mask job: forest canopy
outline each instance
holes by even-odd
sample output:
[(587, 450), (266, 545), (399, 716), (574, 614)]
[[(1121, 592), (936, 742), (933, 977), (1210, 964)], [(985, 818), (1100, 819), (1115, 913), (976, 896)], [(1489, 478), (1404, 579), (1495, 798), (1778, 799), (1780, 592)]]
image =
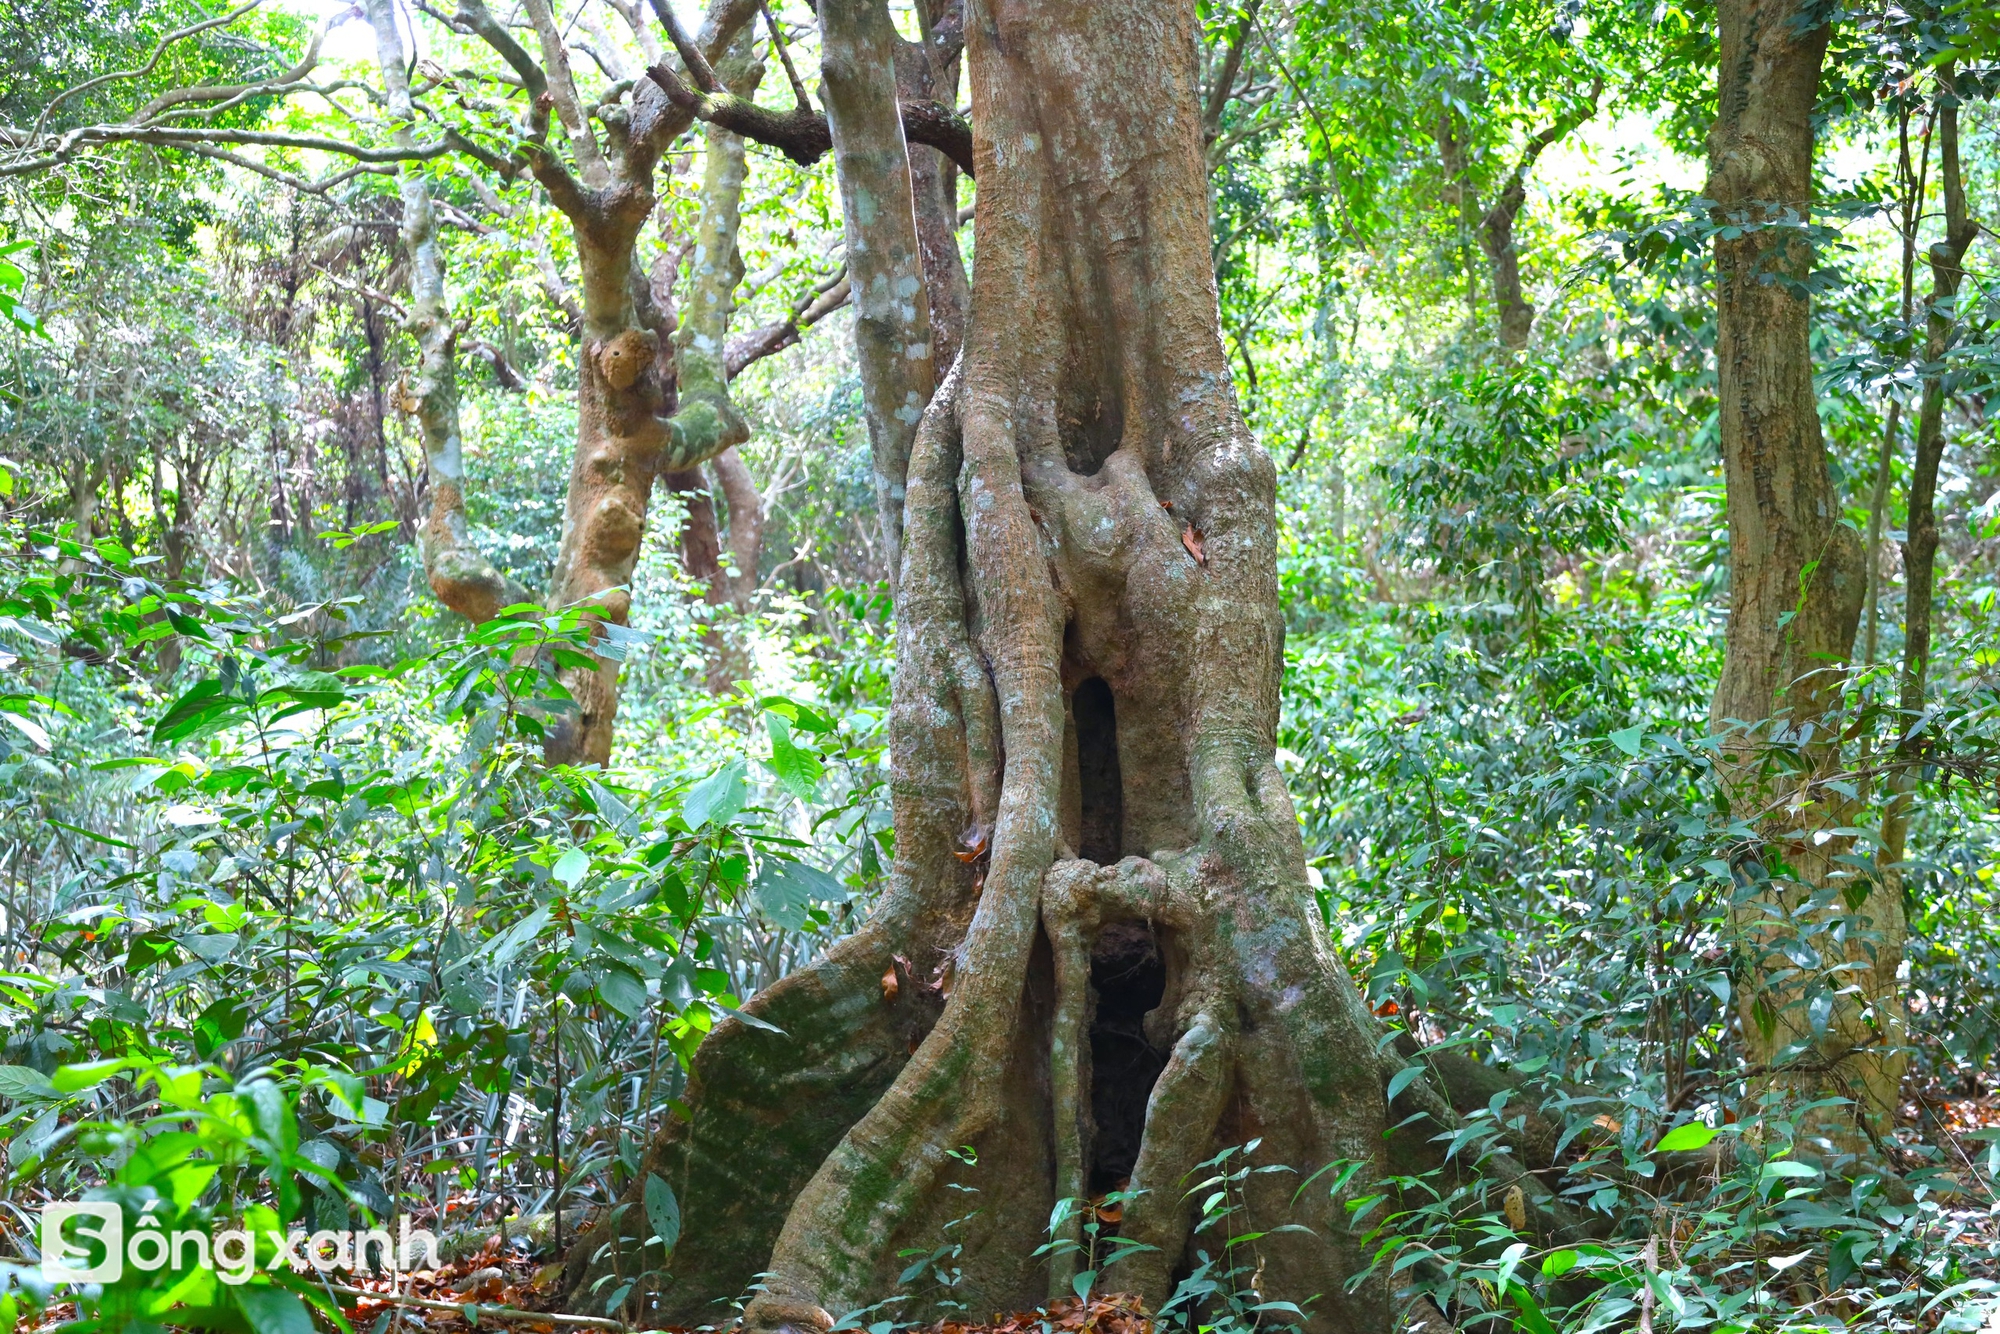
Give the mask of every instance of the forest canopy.
[(0, 19), (0, 1311), (16, 1328), (293, 1334), (455, 1329), (1387, 1334), (2000, 1329), (2000, 457), (2000, 20), (1982, 3), (1159, 0), (19, 0)]

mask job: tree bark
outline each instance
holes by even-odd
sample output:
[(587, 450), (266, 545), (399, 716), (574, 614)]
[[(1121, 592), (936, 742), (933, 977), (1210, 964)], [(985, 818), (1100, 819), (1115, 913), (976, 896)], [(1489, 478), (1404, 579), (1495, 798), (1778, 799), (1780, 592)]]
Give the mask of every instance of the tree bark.
[[(1724, 668), (1711, 707), (1711, 726), (1722, 737), (1721, 772), (1734, 814), (1757, 823), (1764, 848), (1740, 860), (1731, 920), (1745, 969), (1737, 1000), (1748, 1059), (1775, 1072), (1759, 1083), (1765, 1091), (1807, 1097), (1842, 1091), (1861, 1105), (1863, 1124), (1883, 1109), (1884, 1047), (1894, 1036), (1877, 1030), (1874, 1001), (1894, 988), (1833, 931), (1845, 900), (1866, 895), (1866, 911), (1884, 912), (1883, 898), (1838, 861), (1852, 840), (1833, 831), (1849, 823), (1849, 803), (1819, 781), (1839, 763), (1838, 740), (1824, 720), (1839, 698), (1839, 666), (1853, 646), (1865, 585), (1861, 543), (1846, 526), (1830, 477), (1812, 381), (1809, 337), (1811, 252), (1799, 225), (1809, 216), (1813, 143), (1812, 116), (1829, 30), (1820, 11), (1801, 0), (1722, 0), (1718, 116), (1711, 133), (1708, 196), (1717, 202), (1717, 220), (1748, 226), (1741, 236), (1716, 241), (1720, 434), (1726, 474), (1731, 590)], [(1815, 1126), (1847, 1148), (1861, 1143), (1853, 1114), (1822, 1114)], [(1863, 996), (1828, 998), (1851, 984), (1841, 964), (1864, 964)]]
[[(976, 268), (964, 349), (899, 461), (895, 409), (927, 351), (916, 249), (852, 244), (867, 227), (912, 240), (910, 185), (889, 146), (900, 142), (878, 0), (825, 0), (828, 86), (859, 304), (881, 296), (884, 326), (857, 335), (892, 353), (868, 388), (885, 509), (902, 518), (891, 750), (897, 861), (879, 908), (859, 932), (745, 1005), (760, 1026), (725, 1021), (698, 1050), (686, 1099), (690, 1115), (655, 1138), (628, 1201), (569, 1257), (569, 1301), (582, 1305), (623, 1274), (636, 1320), (688, 1324), (763, 1274), (749, 1327), (816, 1329), (895, 1290), (904, 1250), (957, 1242), (955, 1299), (978, 1311), (1021, 1308), (1068, 1290), (1075, 1258), (1035, 1259), (1055, 1201), (1130, 1181), (1122, 1234), (1157, 1247), (1103, 1273), (1097, 1285), (1163, 1301), (1191, 1243), (1184, 1174), (1222, 1147), (1261, 1137), (1257, 1158), (1311, 1172), (1338, 1158), (1384, 1168), (1385, 1080), (1397, 1065), (1329, 944), (1306, 873), (1296, 816), (1273, 759), (1283, 635), (1275, 570), (1274, 469), (1243, 423), (1223, 354), (1211, 267), (1193, 3), (973, 3), (967, 21), (979, 194)], [(1385, 1285), (1343, 1286), (1366, 1262), (1327, 1189), (1271, 1174), (1250, 1179), (1247, 1221), (1268, 1232), (1241, 1257), (1264, 1299), (1309, 1302), (1312, 1329), (1387, 1330)], [(685, 1224), (673, 1255), (642, 1254), (641, 1186), (655, 1172), (676, 1191)], [(1137, 1064), (1096, 1064), (1093, 1050), (1116, 1037)], [(1158, 989), (1135, 992), (1113, 975), (1130, 964)]]
[[(548, 599), (551, 608), (581, 608), (599, 625), (623, 626), (629, 619), (629, 590), (656, 478), (694, 468), (747, 437), (747, 428), (728, 396), (722, 361), (726, 324), (731, 253), (698, 265), (689, 321), (694, 330), (676, 360), (678, 398), (669, 417), (660, 334), (643, 320), (639, 302), (649, 289), (636, 264), (636, 241), (654, 206), (653, 175), (660, 152), (690, 121), (651, 84), (635, 85), (629, 100), (584, 108), (568, 71), (568, 52), (546, 0), (527, 0), (525, 7), (540, 41), (546, 91), (536, 100), (543, 126), (553, 110), (569, 141), (575, 174), (543, 142), (530, 141), (529, 160), (535, 176), (572, 225), (581, 273), (582, 334), (577, 443), (568, 491), (562, 541)], [(594, 669), (571, 669), (561, 674), (577, 709), (551, 726), (544, 750), (551, 762), (603, 765), (609, 758), (618, 701), (619, 661), (603, 656)], [(707, 59), (717, 60), (755, 11), (745, 0), (719, 0), (696, 42)], [(604, 127), (605, 145), (599, 145), (592, 119)]]
[[(908, 155), (915, 218), (928, 303), (933, 367), (948, 370), (956, 359), (962, 342), (971, 293), (957, 238), (957, 166), (945, 152), (930, 146), (912, 146)], [(897, 41), (895, 59), (898, 97), (902, 104), (931, 103), (955, 107), (963, 36), (961, 4), (944, 0), (929, 0), (917, 9), (924, 21), (922, 41)]]
[(928, 292), (915, 211), (910, 165), (896, 90), (895, 55), (900, 41), (883, 0), (827, 0), (822, 9), (822, 99), (826, 104), (843, 210), (849, 270), (856, 313), (856, 336), (878, 507), (891, 577), (899, 570), (905, 477), (918, 422), (936, 384)]
[(1536, 311), (1527, 297), (1520, 276), (1518, 247), (1515, 238), (1515, 225), (1524, 203), (1527, 178), (1541, 154), (1595, 114), (1602, 89), (1602, 78), (1594, 82), (1584, 103), (1532, 136), (1493, 206), (1480, 219), (1479, 238), (1493, 284), (1500, 342), (1511, 353), (1526, 349)]
[(1968, 210), (1961, 171), (1952, 63), (1937, 71), (1941, 89), (1936, 119), (1946, 235), (1926, 250), (1933, 283), (1927, 310), (1925, 361), (1903, 555), (1906, 581), (1905, 641), (1900, 683), (1901, 732), (1883, 828), (1884, 856), (1888, 869), (1875, 924), (1874, 968), (1887, 984), (1880, 1004), (1886, 1031), (1895, 1035), (1897, 1050), (1886, 1057), (1881, 1086), (1898, 1085), (1908, 1059), (1901, 1048), (1908, 1017), (1895, 979), (1907, 933), (1901, 882), (1916, 775), (1928, 741), (1920, 728), (1932, 647), (1936, 554), (1939, 539), (1935, 508), (1936, 483), (1944, 446), (1944, 363), (1961, 329), (1956, 303), (1964, 277), (1963, 260), (1979, 229)]
[[(424, 447), (431, 492), (429, 513), (418, 536), (426, 577), (440, 603), (477, 624), (491, 618), (506, 606), (532, 600), (526, 590), (500, 573), (469, 538), (466, 519), (465, 482), (456, 379), (456, 333), (447, 299), (436, 211), (419, 164), (406, 163), (400, 168), (401, 234), (410, 289), (405, 324), (417, 344), (417, 367), (399, 388), (400, 405), (416, 419)], [(397, 144), (415, 143), (407, 58), (393, 0), (368, 0), (367, 8)]]

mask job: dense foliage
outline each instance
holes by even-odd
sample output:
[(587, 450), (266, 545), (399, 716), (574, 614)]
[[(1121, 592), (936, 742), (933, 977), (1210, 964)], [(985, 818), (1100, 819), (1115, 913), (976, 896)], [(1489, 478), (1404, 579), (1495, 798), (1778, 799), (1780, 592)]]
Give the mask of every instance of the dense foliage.
[[(1733, 226), (1700, 198), (1700, 139), (1714, 111), (1714, 12), (1707, 6), (1258, 3), (1208, 6), (1214, 255), (1225, 335), (1246, 412), (1278, 464), (1288, 671), (1280, 751), (1333, 937), (1388, 1030), (1486, 1066), (1500, 1082), (1449, 1147), (1469, 1162), (1513, 1131), (1554, 1139), (1546, 1180), (1592, 1225), (1587, 1240), (1531, 1237), (1504, 1185), (1450, 1168), (1381, 1184), (1353, 1210), (1401, 1289), (1428, 1294), (1463, 1329), (1975, 1329), (2000, 1310), (2000, 694), (2000, 487), (1993, 464), (2000, 152), (1988, 23), (1965, 9), (1843, 9), (1823, 82), (1812, 286), (1821, 414), (1836, 487), (1877, 568), (1864, 633), (1840, 673), (1837, 725), (1855, 872), (1904, 896), (1910, 1065), (1899, 1127), (1863, 1160), (1814, 1144), (1802, 1110), (1761, 1103), (1733, 1001), (1753, 958), (1729, 924), (1761, 892), (1758, 828), (1728, 811), (1710, 714), (1728, 598), (1709, 247)], [(611, 768), (544, 767), (538, 743), (592, 634), (576, 612), (525, 605), (471, 628), (435, 605), (413, 545), (433, 484), (401, 397), (412, 371), (394, 180), (376, 171), (301, 191), (328, 155), (274, 147), (256, 169), (137, 143), (0, 173), (0, 664), (0, 1098), (8, 1246), (32, 1259), (38, 1205), (93, 1189), (200, 1226), (253, 1209), (264, 1226), (356, 1227), (405, 1213), (453, 1238), (516, 1219), (546, 1251), (625, 1190), (707, 1030), (868, 912), (891, 852), (884, 734), (893, 646), (849, 318), (839, 313), (741, 376), (762, 540), (733, 597), (676, 542), (719, 486), (655, 508), (620, 654), (627, 682)], [(572, 245), (546, 201), (470, 157), (420, 168), (447, 215), (474, 539), (504, 573), (539, 589), (555, 559), (576, 417)], [(58, 101), (61, 90), (144, 65), (156, 42), (219, 5), (21, 5), (0, 23), (0, 124), (41, 134), (120, 117), (176, 85), (272, 78), (313, 39), (297, 14), (218, 22), (143, 72)], [(743, 327), (799, 309), (841, 263), (833, 174), (753, 147), (740, 252)], [(1238, 1218), (1242, 1173), (1284, 1166), (1317, 1190), (1341, 1164), (1257, 1164), (1249, 1150), (1206, 1165), (1204, 1257), (1165, 1316), (1200, 1328), (1284, 1325), (1253, 1300), (1255, 1227)], [(1916, 711), (1898, 697), (1910, 443), (1927, 378), (1944, 396), (1936, 657)], [(178, 1320), (288, 1334), (340, 1307), (308, 1282), (172, 1288), (139, 1274), (83, 1311), (111, 1328)], [(1941, 226), (1933, 127), (1954, 103), (1976, 240), (1941, 361), (1925, 351), (1924, 253)], [(313, 94), (246, 96), (209, 124), (376, 136), (367, 48), (322, 62)], [(490, 54), (412, 14), (438, 116), (497, 140), (506, 118)], [(1787, 945), (1816, 1031), (1845, 987), (1838, 939)], [(701, 177), (689, 139), (662, 178), (667, 215), (693, 216)], [(1500, 251), (1513, 254), (1533, 332), (1508, 346)], [(950, 1237), (905, 1274), (911, 1290), (952, 1298)], [(1906, 860), (1888, 865), (1882, 828), (1899, 791), (1912, 803)], [(679, 1213), (663, 1181), (645, 1200), (658, 1244), (673, 1247)], [(807, 70), (813, 37), (804, 5), (776, 6)], [(23, 1267), (1, 1317), (49, 1296)], [(671, 288), (692, 264), (647, 236)], [(1764, 762), (1800, 766), (1805, 736)]]

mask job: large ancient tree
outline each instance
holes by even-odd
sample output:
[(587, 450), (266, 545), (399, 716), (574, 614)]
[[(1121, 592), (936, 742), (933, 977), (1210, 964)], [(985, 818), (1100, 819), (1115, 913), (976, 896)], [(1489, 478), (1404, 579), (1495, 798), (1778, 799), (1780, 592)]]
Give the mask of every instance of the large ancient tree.
[[(698, 1322), (766, 1271), (749, 1323), (808, 1330), (894, 1291), (902, 1252), (955, 1238), (973, 1310), (1013, 1308), (1070, 1291), (1076, 1257), (1035, 1258), (1055, 1202), (1130, 1184), (1121, 1234), (1151, 1246), (1098, 1279), (1160, 1303), (1191, 1244), (1187, 1173), (1221, 1147), (1261, 1138), (1256, 1160), (1312, 1172), (1340, 1159), (1382, 1167), (1387, 1106), (1381, 1035), (1329, 945), (1274, 752), (1283, 634), (1274, 570), (1274, 469), (1240, 416), (1220, 340), (1195, 66), (1199, 33), (1193, 3), (971, 0), (964, 21), (977, 181), (976, 260), (961, 356), (921, 414), (933, 350), (902, 125), (889, 79), (896, 39), (879, 0), (821, 0), (827, 101), (842, 182), (884, 526), (900, 543), (892, 744), (896, 861), (878, 909), (859, 931), (745, 1005), (758, 1024), (723, 1023), (696, 1054), (684, 1119), (655, 1139), (629, 1199), (571, 1253), (569, 1300), (587, 1310), (628, 1281), (645, 1321)], [(1253, 1243), (1261, 1293), (1310, 1306), (1314, 1328), (1382, 1329), (1390, 1317), (1382, 1286), (1343, 1287), (1364, 1264), (1322, 1179), (1292, 1199), (1302, 1177), (1254, 1177), (1248, 1207), (1257, 1226), (1304, 1225)], [(655, 1173), (675, 1191), (685, 1221), (671, 1258), (647, 1245), (642, 1184)], [(1450, 1117), (1421, 1087), (1405, 1096)]]

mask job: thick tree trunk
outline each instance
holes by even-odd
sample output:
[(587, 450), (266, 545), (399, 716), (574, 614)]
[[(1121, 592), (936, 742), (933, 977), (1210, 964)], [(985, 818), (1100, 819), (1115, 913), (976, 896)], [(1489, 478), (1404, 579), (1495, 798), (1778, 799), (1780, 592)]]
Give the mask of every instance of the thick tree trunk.
[[(555, 111), (571, 143), (576, 176), (545, 149), (530, 157), (537, 177), (571, 223), (579, 258), (583, 318), (577, 443), (568, 491), (562, 541), (547, 603), (553, 608), (580, 607), (599, 623), (621, 626), (629, 621), (631, 580), (656, 478), (697, 466), (746, 438), (748, 430), (727, 395), (723, 350), (734, 279), (734, 238), (696, 259), (693, 297), (675, 364), (679, 401), (669, 417), (660, 334), (641, 317), (639, 300), (649, 289), (636, 264), (636, 243), (654, 205), (653, 172), (662, 147), (685, 121), (649, 83), (633, 89), (631, 103), (583, 108), (568, 70), (566, 49), (546, 0), (528, 0), (526, 7), (541, 43), (548, 86), (540, 107)], [(566, 670), (562, 678), (577, 708), (551, 728), (545, 750), (551, 762), (601, 765), (608, 762), (618, 701), (619, 660), (605, 656), (594, 669)], [(713, 13), (698, 40), (709, 60), (719, 59), (753, 9), (738, 3)], [(737, 199), (705, 196), (704, 211), (736, 215)], [(590, 118), (604, 124), (608, 147), (598, 145)], [(733, 179), (740, 191), (740, 156)]]
[[(1741, 236), (1716, 241), (1720, 428), (1727, 483), (1731, 598), (1724, 669), (1712, 704), (1711, 725), (1724, 735), (1723, 773), (1734, 812), (1758, 823), (1766, 849), (1742, 864), (1732, 919), (1745, 970), (1738, 1000), (1743, 1041), (1768, 1090), (1810, 1097), (1836, 1091), (1856, 1099), (1867, 1122), (1892, 1107), (1894, 1088), (1885, 1053), (1899, 1038), (1882, 1011), (1894, 1001), (1895, 978), (1853, 933), (1833, 930), (1851, 906), (1864, 918), (1887, 913), (1886, 896), (1837, 860), (1852, 841), (1832, 831), (1850, 822), (1849, 803), (1819, 782), (1839, 761), (1838, 742), (1823, 720), (1839, 693), (1838, 666), (1853, 646), (1865, 587), (1862, 552), (1830, 479), (1812, 382), (1809, 297), (1800, 285), (1811, 270), (1810, 248), (1797, 226), (1810, 210), (1813, 108), (1829, 32), (1818, 11), (1800, 0), (1722, 0), (1719, 116), (1710, 136), (1710, 194), (1720, 219), (1749, 225)], [(1853, 1115), (1823, 1115), (1815, 1125), (1847, 1148), (1859, 1142)], [(1774, 763), (1774, 754), (1791, 755), (1798, 764)], [(1859, 982), (1862, 995), (1837, 995)]]
[[(861, 931), (745, 1007), (780, 1033), (727, 1021), (696, 1054), (685, 1121), (669, 1125), (650, 1149), (629, 1202), (571, 1255), (570, 1302), (589, 1310), (623, 1276), (646, 1322), (700, 1321), (765, 1270), (748, 1324), (809, 1330), (895, 1291), (903, 1250), (958, 1243), (956, 1300), (977, 1311), (1016, 1309), (1068, 1291), (1076, 1257), (1035, 1258), (1055, 1202), (1130, 1182), (1121, 1234), (1152, 1245), (1097, 1281), (1162, 1302), (1191, 1247), (1186, 1172), (1223, 1146), (1262, 1139), (1255, 1159), (1311, 1172), (1339, 1158), (1382, 1169), (1387, 1108), (1378, 1030), (1329, 945), (1306, 875), (1296, 816), (1273, 759), (1283, 636), (1275, 578), (1274, 470), (1243, 424), (1222, 350), (1211, 266), (1193, 4), (973, 3), (967, 21), (979, 194), (972, 306), (960, 363), (923, 416), (903, 471), (871, 385), (881, 493), (902, 521), (892, 745), (897, 863), (880, 907)], [(1243, 1281), (1269, 1300), (1309, 1301), (1313, 1329), (1386, 1330), (1384, 1287), (1343, 1285), (1366, 1264), (1323, 1182), (1292, 1199), (1301, 1177), (1253, 1177), (1247, 1222), (1270, 1232), (1245, 1246)], [(830, 101), (850, 226), (910, 218), (909, 186), (893, 194), (895, 115), (852, 116), (832, 85), (881, 13), (861, 0), (825, 0)], [(875, 280), (852, 245), (864, 353), (890, 347), (917, 364), (919, 281), (888, 285), (882, 326), (867, 326)], [(685, 1227), (672, 1257), (642, 1250), (641, 1185), (656, 1172), (678, 1195)]]

